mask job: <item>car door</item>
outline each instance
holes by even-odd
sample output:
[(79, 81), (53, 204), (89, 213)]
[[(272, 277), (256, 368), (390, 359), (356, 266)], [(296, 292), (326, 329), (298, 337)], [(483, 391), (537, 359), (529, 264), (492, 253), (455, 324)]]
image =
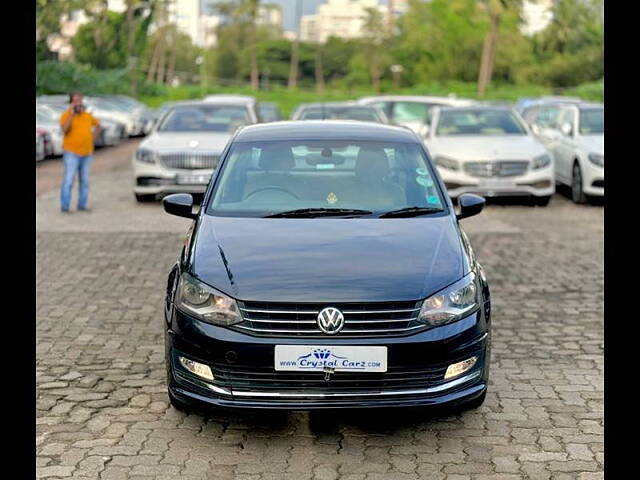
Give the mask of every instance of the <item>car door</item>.
[[(577, 110), (572, 107), (567, 107), (562, 109), (558, 117), (556, 135), (551, 148), (554, 156), (556, 168), (556, 178), (565, 184), (570, 185), (572, 176), (572, 171), (575, 148), (575, 143), (574, 139), (576, 131)], [(571, 124), (571, 132), (567, 135), (561, 131), (563, 125)]]

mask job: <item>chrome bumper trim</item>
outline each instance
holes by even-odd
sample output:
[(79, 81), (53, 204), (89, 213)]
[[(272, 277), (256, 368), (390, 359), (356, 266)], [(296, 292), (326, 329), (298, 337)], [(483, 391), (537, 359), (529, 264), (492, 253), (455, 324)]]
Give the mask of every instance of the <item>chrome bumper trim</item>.
[(470, 374), (440, 385), (433, 387), (416, 389), (386, 390), (359, 393), (355, 392), (335, 393), (276, 392), (238, 391), (224, 388), (213, 385), (208, 385), (211, 390), (219, 394), (229, 396), (247, 398), (336, 398), (350, 398), (380, 396), (414, 395), (435, 393), (450, 389), (474, 379), (481, 375), (481, 369)]

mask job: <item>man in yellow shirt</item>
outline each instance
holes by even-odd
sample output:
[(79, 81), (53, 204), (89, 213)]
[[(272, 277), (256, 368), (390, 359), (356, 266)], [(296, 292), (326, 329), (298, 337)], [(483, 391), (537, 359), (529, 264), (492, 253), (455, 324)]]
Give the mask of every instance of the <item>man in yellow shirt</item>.
[(87, 207), (89, 184), (89, 173), (94, 147), (94, 141), (100, 129), (99, 121), (85, 110), (82, 94), (75, 92), (70, 95), (70, 107), (60, 116), (60, 124), (64, 134), (63, 147), (64, 173), (61, 190), (61, 212), (69, 212), (74, 178), (77, 171), (79, 178), (79, 188), (78, 211), (90, 211)]

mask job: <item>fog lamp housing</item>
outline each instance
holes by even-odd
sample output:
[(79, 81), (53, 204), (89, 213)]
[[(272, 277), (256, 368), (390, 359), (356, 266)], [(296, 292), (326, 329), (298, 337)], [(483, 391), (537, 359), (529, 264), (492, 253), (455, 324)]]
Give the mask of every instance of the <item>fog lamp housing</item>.
[(465, 360), (449, 365), (446, 371), (444, 378), (445, 380), (453, 378), (458, 376), (466, 372), (472, 368), (476, 364), (478, 357), (474, 356)]
[(214, 376), (209, 366), (192, 360), (181, 356), (180, 355), (179, 360), (182, 366), (190, 372), (197, 376), (210, 381), (214, 381)]

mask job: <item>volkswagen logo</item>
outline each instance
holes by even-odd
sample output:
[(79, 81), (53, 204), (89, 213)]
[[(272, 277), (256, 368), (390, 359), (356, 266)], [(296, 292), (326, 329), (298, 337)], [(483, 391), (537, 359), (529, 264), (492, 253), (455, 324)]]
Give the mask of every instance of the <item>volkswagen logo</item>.
[(332, 307), (323, 308), (318, 314), (317, 319), (317, 324), (321, 331), (329, 335), (337, 334), (344, 328), (344, 317), (341, 311)]

